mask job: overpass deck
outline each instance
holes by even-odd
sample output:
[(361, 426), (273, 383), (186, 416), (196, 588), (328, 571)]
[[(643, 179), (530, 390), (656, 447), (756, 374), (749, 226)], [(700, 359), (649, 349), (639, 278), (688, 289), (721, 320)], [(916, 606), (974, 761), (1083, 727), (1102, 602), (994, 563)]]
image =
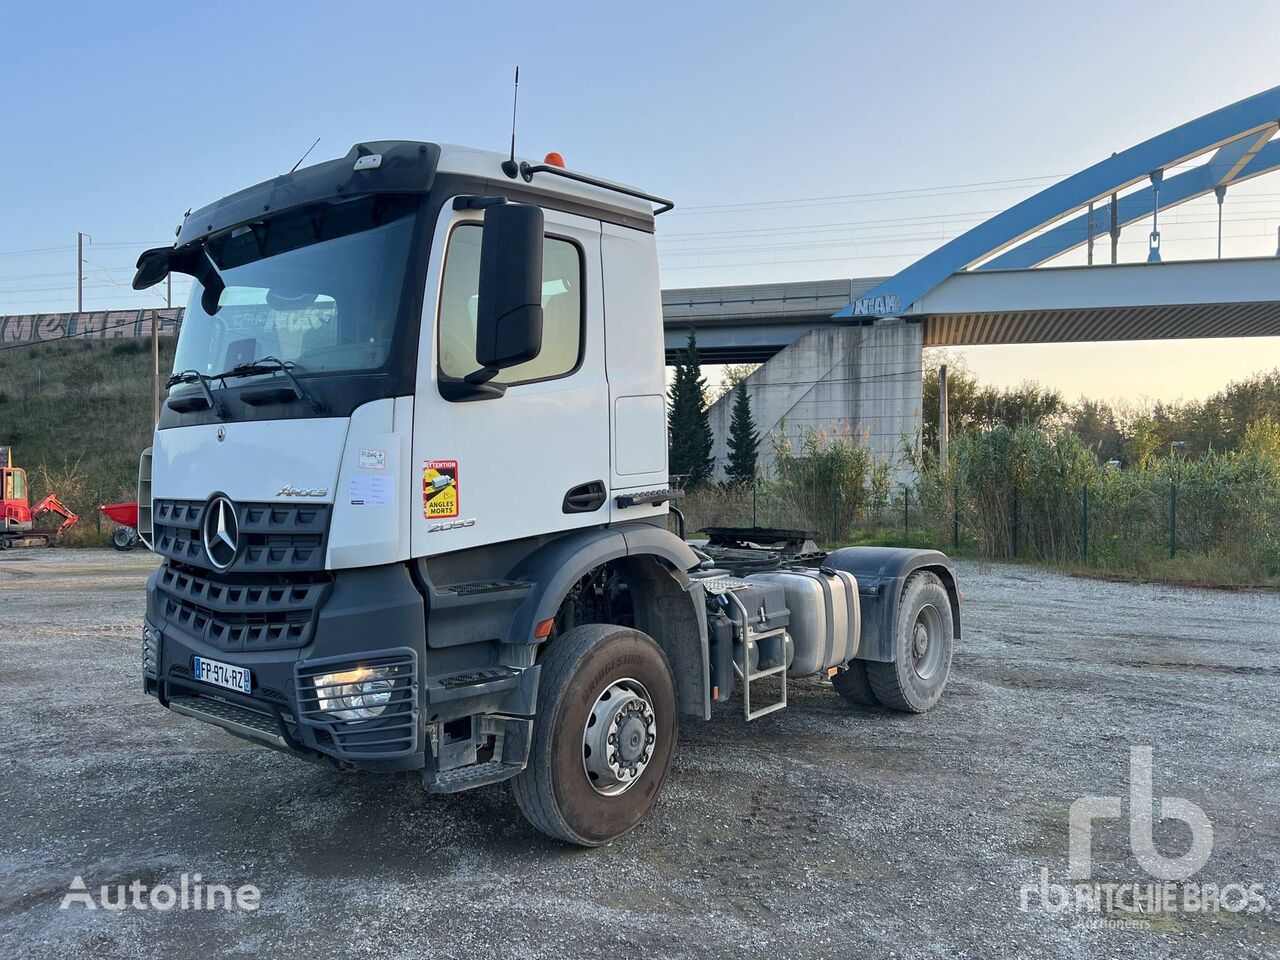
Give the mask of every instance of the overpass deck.
[[(952, 275), (910, 306), (903, 318), (923, 323), (923, 346), (946, 346), (1261, 336), (1280, 336), (1280, 257), (1002, 270), (967, 271)], [(700, 351), (707, 362), (764, 362), (814, 328), (831, 324), (867, 324), (868, 318), (833, 320), (830, 314), (880, 283), (880, 278), (666, 290), (662, 295), (668, 359), (683, 347), (690, 327), (697, 329)]]

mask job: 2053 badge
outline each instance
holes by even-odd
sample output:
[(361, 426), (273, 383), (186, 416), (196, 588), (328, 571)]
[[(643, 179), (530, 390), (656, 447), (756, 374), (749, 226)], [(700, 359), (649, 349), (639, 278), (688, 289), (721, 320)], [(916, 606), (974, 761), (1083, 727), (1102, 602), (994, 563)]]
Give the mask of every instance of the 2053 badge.
[(460, 499), (458, 462), (454, 460), (430, 460), (424, 462), (423, 472), (422, 491), (424, 517), (429, 520), (441, 520), (459, 517)]

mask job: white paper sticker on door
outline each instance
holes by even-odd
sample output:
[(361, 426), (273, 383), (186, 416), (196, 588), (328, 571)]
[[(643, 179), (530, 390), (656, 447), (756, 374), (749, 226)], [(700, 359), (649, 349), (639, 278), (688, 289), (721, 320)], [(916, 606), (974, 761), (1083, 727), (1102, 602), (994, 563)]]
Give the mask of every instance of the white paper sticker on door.
[(348, 498), (351, 505), (360, 506), (387, 506), (392, 504), (393, 498), (393, 478), (384, 476), (369, 476), (359, 475), (350, 478), (349, 485)]
[(384, 470), (386, 465), (386, 454), (385, 450), (372, 449), (362, 449), (359, 451), (358, 464), (359, 469), (378, 470)]

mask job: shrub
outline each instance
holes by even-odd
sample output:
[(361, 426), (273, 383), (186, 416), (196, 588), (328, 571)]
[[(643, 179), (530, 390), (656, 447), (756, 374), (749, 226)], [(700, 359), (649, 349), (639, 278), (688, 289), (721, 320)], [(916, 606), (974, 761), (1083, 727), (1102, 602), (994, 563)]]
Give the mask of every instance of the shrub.
[(131, 356), (150, 351), (150, 341), (144, 338), (121, 338), (111, 346), (110, 351), (113, 356)]
[[(953, 517), (985, 558), (1006, 558), (1014, 556), (1067, 564), (1086, 563), (1096, 568), (1137, 576), (1172, 576), (1174, 570), (1191, 570), (1189, 557), (1211, 558), (1223, 574), (1213, 582), (1263, 582), (1280, 575), (1280, 465), (1273, 451), (1274, 430), (1266, 423), (1250, 428), (1239, 452), (1208, 454), (1192, 460), (1158, 455), (1152, 445), (1128, 470), (1102, 466), (1073, 432), (1025, 427), (960, 432), (953, 437), (951, 462), (943, 466), (926, 458), (918, 464), (920, 508), (913, 526), (930, 530), (938, 545), (950, 543)], [(1088, 557), (1084, 556), (1084, 525), (1088, 520)], [(1083, 511), (1086, 488), (1089, 512)]]
[(775, 480), (764, 486), (771, 500), (781, 501), (783, 508), (795, 520), (784, 525), (815, 531), (821, 539), (834, 542), (846, 540), (855, 525), (870, 526), (887, 503), (891, 481), (890, 465), (878, 459), (849, 433), (829, 433), (809, 427), (801, 436), (798, 454), (784, 427), (784, 433), (771, 437), (773, 447)]
[(104, 379), (100, 365), (93, 357), (86, 356), (73, 359), (70, 364), (66, 390), (69, 397), (78, 408), (87, 404), (91, 398), (94, 390)]

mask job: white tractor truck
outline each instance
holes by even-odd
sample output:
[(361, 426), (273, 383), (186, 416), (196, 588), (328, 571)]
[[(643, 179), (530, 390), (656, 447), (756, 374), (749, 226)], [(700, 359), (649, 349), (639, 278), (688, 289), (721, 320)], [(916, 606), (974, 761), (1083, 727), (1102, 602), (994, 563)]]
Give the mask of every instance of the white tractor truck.
[(654, 227), (669, 201), (547, 163), (431, 143), (389, 141), (358, 144), (347, 154), (250, 187), (185, 216), (173, 245), (143, 252), (133, 286), (149, 288), (174, 270), (194, 278), (165, 405), (139, 473), (140, 533), (164, 562), (149, 579), (141, 661), (145, 690), (169, 709), (290, 754), (350, 769), (417, 772), (429, 792), (454, 792), (510, 779), (518, 806), (537, 829), (575, 845), (605, 844), (639, 824), (653, 808), (673, 762), (680, 713), (709, 720), (714, 702), (740, 695), (746, 721), (785, 708), (788, 678), (820, 677), (849, 702), (915, 712), (930, 710), (944, 690), (961, 624), (954, 565), (938, 551), (854, 547), (822, 553), (802, 531), (715, 529), (707, 542), (687, 542), (668, 476), (662, 312)]

